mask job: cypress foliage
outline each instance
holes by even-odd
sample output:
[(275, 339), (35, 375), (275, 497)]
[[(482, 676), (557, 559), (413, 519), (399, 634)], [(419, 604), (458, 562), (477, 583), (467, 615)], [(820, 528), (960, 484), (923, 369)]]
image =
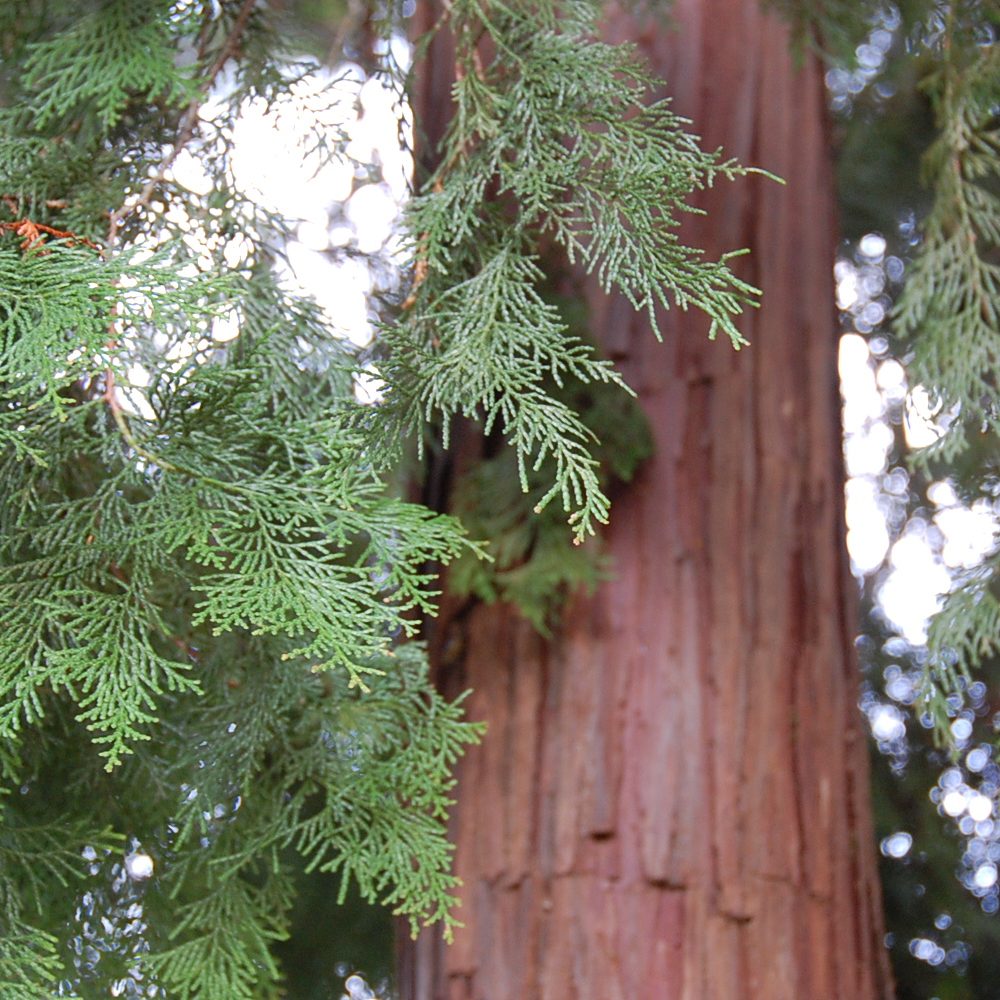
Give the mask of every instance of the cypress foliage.
[[(744, 167), (701, 149), (665, 100), (650, 100), (655, 81), (635, 62), (629, 49), (592, 42), (600, 7), (592, 3), (529, 3), (485, 5), (461, 0), (450, 7), (451, 28), (458, 43), (455, 113), (441, 153), (441, 165), (407, 211), (417, 270), (409, 309), (384, 334), (387, 356), (381, 369), (390, 388), (389, 403), (402, 427), (416, 430), (436, 416), (444, 423), (445, 441), (453, 416), (481, 416), (486, 433), (496, 426), (514, 447), (522, 491), (529, 492), (529, 468), (537, 471), (548, 458), (554, 463), (554, 479), (534, 507), (538, 514), (557, 498), (568, 513), (577, 544), (606, 522), (609, 506), (591, 448), (593, 436), (569, 406), (546, 389), (544, 380), (622, 384), (618, 373), (567, 327), (557, 308), (541, 297), (540, 240), (544, 237), (562, 249), (569, 261), (597, 274), (605, 290), (618, 289), (657, 326), (656, 306), (696, 307), (709, 315), (711, 336), (721, 329), (737, 349), (743, 342), (734, 318), (755, 300), (756, 290), (735, 276), (724, 259), (713, 263), (679, 242), (674, 231), (693, 191), (747, 172)], [(484, 40), (497, 54), (486, 64), (480, 50)]]
[[(287, 110), (316, 66), (292, 50), (277, 14), (251, 0), (12, 0), (0, 9), (0, 538), (0, 813), (0, 995), (18, 999), (152, 988), (172, 997), (223, 1000), (278, 997), (281, 975), (270, 948), (287, 934), (296, 852), (309, 870), (332, 872), (411, 922), (455, 925), (446, 821), (454, 761), (482, 732), (432, 688), (417, 633), (421, 616), (434, 613), (436, 567), (484, 554), (455, 520), (401, 499), (385, 486), (409, 436), (463, 414), (503, 433), (536, 510), (561, 508), (579, 542), (607, 518), (606, 478), (572, 386), (622, 382), (542, 293), (541, 240), (552, 242), (651, 315), (658, 304), (700, 308), (738, 346), (735, 318), (757, 292), (676, 239), (675, 226), (691, 192), (744, 168), (701, 150), (628, 50), (594, 42), (597, 4), (567, 0), (486, 5), (457, 0), (448, 8), (462, 69), (440, 168), (409, 206), (406, 224), (416, 265), (410, 295), (385, 317), (375, 359), (387, 389), (382, 405), (360, 406), (351, 387), (366, 361), (328, 330), (315, 304), (289, 293), (279, 276), (289, 224), (246, 197), (233, 180), (233, 127), (247, 101)], [(181, 187), (170, 170), (183, 150), (199, 156), (212, 180), (205, 195)], [(328, 126), (311, 137), (332, 156), (346, 156), (345, 136)], [(142, 891), (152, 865), (156, 892)], [(75, 926), (75, 952), (61, 938)]]
[[(928, 478), (950, 479), (968, 502), (984, 497), (993, 503), (1000, 492), (998, 377), (1000, 370), (1000, 100), (1000, 51), (996, 45), (1000, 19), (993, 5), (976, 0), (941, 4), (928, 0), (902, 0), (891, 8), (902, 40), (893, 70), (916, 75), (933, 115), (935, 133), (919, 164), (929, 206), (918, 220), (918, 239), (907, 266), (905, 283), (887, 324), (907, 367), (910, 385), (926, 391), (938, 436), (934, 443), (910, 454), (911, 464)], [(959, 750), (950, 725), (968, 701), (966, 692), (977, 666), (1000, 653), (1000, 554), (994, 552), (972, 569), (954, 571), (951, 589), (931, 624), (916, 704), (936, 743), (956, 756)], [(819, 48), (831, 61), (850, 64), (864, 32), (886, 15), (880, 4), (817, 3), (813, 0), (769, 0), (795, 27), (799, 44)]]
[[(1000, 422), (997, 394), (1000, 365), (1000, 118), (1000, 53), (995, 40), (1000, 18), (972, 2), (953, 4), (931, 24), (930, 40), (938, 57), (922, 83), (932, 102), (938, 133), (922, 160), (922, 175), (934, 198), (922, 226), (922, 240), (894, 314), (895, 329), (912, 347), (911, 380), (926, 389), (938, 419), (939, 439), (914, 458), (926, 471), (945, 476), (957, 472), (970, 448), (973, 459), (960, 488), (970, 497), (996, 497)], [(928, 633), (929, 654), (922, 672), (920, 704), (933, 727), (937, 741), (957, 752), (950, 722), (964, 703), (974, 668), (1000, 650), (1000, 604), (996, 596), (1000, 560), (995, 553), (973, 569), (959, 573)]]

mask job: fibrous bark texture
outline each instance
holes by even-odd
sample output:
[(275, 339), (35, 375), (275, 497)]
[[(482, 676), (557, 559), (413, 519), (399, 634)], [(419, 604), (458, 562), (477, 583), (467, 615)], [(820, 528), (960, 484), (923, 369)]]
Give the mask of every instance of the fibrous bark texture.
[(741, 272), (764, 290), (763, 306), (742, 323), (752, 346), (736, 354), (726, 342), (707, 342), (703, 317), (676, 312), (667, 317), (663, 345), (623, 301), (592, 294), (592, 325), (637, 392), (655, 434), (656, 454), (616, 502), (606, 539), (615, 575), (592, 597), (574, 599), (557, 634), (546, 642), (506, 606), (482, 606), (452, 624), (436, 647), (464, 650), (443, 683), (474, 689), (469, 715), (489, 722), (488, 737), (462, 762), (454, 822), (465, 926), (450, 949), (429, 934), (404, 956), (401, 986), (405, 1000), (869, 1000), (892, 995), (884, 953), (852, 635), (855, 626), (842, 542), (842, 482), (831, 267), (835, 241), (821, 70), (810, 58), (797, 67), (783, 26), (751, 0), (676, 0), (669, 20), (639, 24), (619, 12), (608, 15), (608, 37), (636, 39), (706, 144), (784, 177), (786, 188), (758, 176), (717, 187), (701, 200), (708, 215), (685, 224), (684, 237), (711, 255), (749, 245)]

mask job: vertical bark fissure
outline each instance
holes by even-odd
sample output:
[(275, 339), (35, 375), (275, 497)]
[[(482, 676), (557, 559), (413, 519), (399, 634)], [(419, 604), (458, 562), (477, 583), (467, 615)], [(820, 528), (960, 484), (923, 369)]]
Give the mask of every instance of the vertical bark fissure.
[[(749, 369), (750, 389), (744, 390), (742, 404), (748, 423), (754, 430), (751, 436), (752, 446), (747, 449), (746, 467), (739, 496), (738, 520), (740, 524), (752, 524), (753, 512), (760, 508), (761, 471), (765, 464), (765, 452), (761, 432), (761, 393), (767, 389), (761, 383), (761, 362), (754, 349), (760, 312), (754, 310), (747, 318), (749, 346), (741, 360)], [(753, 680), (749, 670), (743, 669), (730, 682), (738, 686), (744, 711), (738, 716), (739, 736), (735, 743), (741, 750), (737, 764), (737, 785), (742, 795), (736, 813), (737, 830), (735, 838), (738, 843), (747, 843), (752, 803), (747, 801), (747, 790), (750, 786), (748, 742), (750, 725), (749, 710), (753, 702)], [(751, 545), (748, 557), (743, 555), (739, 578), (743, 599), (741, 603), (741, 635), (748, 636), (751, 649), (757, 648), (759, 641), (759, 594), (755, 577), (758, 554)], [(760, 128), (758, 101), (761, 91), (760, 60), (755, 58), (745, 114), (750, 121), (748, 146), (737, 153), (752, 165), (762, 163), (759, 138)], [(759, 243), (756, 235), (757, 215), (752, 198), (746, 198), (742, 201), (736, 244), (742, 247), (755, 247)], [(761, 261), (755, 252), (741, 262), (740, 274), (757, 288), (762, 284)], [(748, 981), (747, 934), (741, 934), (740, 960), (741, 980)], [(738, 916), (752, 920), (752, 914), (744, 899), (740, 898)]]
[[(793, 775), (794, 799), (794, 834), (797, 845), (797, 869), (799, 887), (809, 892), (809, 864), (807, 854), (808, 825), (805, 814), (807, 806), (803, 796), (809, 785), (809, 777), (803, 769), (804, 754), (800, 753), (799, 743), (802, 733), (801, 711), (805, 707), (800, 699), (803, 671), (791, 670), (790, 675), (789, 696), (787, 708), (788, 717), (789, 757)], [(809, 634), (802, 626), (809, 609), (805, 599), (806, 583), (803, 565), (802, 542), (797, 539), (791, 559), (789, 596), (791, 600), (788, 620), (792, 627), (788, 643), (788, 656), (794, 658), (803, 658), (812, 654), (805, 637)], [(802, 530), (802, 509), (805, 501), (801, 499), (796, 506), (795, 521), (796, 537)]]

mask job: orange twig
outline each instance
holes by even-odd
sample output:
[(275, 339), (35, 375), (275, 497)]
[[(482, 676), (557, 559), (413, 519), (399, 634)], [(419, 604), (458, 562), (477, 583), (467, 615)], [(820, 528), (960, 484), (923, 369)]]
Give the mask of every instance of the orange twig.
[[(428, 265), (426, 257), (426, 241), (428, 237), (428, 233), (423, 233), (417, 247), (413, 281), (410, 292), (401, 305), (401, 311), (408, 311), (416, 302), (419, 289), (427, 277), (428, 271)], [(440, 193), (443, 189), (443, 179), (439, 176), (434, 183), (432, 189), (435, 193)]]
[(92, 241), (68, 231), (60, 230), (44, 224), (35, 222), (28, 218), (6, 222), (0, 222), (0, 231), (11, 231), (22, 238), (21, 248), (25, 253), (45, 243), (46, 236), (69, 240), (74, 243), (84, 245), (100, 252), (100, 247)]
[(409, 310), (416, 302), (419, 289), (426, 277), (428, 269), (428, 265), (426, 259), (422, 257), (418, 257), (414, 269), (414, 276), (410, 292), (400, 307), (404, 311)]

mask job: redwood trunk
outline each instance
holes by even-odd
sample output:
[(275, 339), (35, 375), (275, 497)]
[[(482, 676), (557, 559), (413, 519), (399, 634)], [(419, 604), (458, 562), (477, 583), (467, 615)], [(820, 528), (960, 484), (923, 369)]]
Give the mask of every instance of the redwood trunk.
[[(785, 28), (752, 0), (676, 0), (669, 24), (645, 25), (641, 46), (706, 144), (781, 175), (787, 188), (758, 177), (721, 185), (703, 199), (708, 219), (695, 219), (685, 236), (712, 256), (747, 245), (754, 251), (741, 271), (764, 290), (763, 306), (741, 323), (753, 345), (737, 354), (724, 342), (708, 343), (702, 316), (670, 313), (663, 345), (623, 301), (592, 296), (593, 325), (637, 392), (655, 434), (656, 454), (614, 507), (606, 537), (616, 574), (593, 598), (574, 600), (556, 637), (546, 643), (507, 606), (480, 607), (451, 625), (446, 647), (465, 649), (458, 673), (442, 682), (471, 687), (470, 717), (489, 720), (489, 734), (462, 764), (453, 826), (465, 926), (450, 949), (428, 934), (405, 958), (402, 971), (403, 1000), (873, 1000), (890, 996), (869, 806), (865, 740), (856, 706), (858, 678), (850, 641), (855, 625), (842, 541), (842, 481), (831, 266), (835, 240), (821, 69), (810, 59), (796, 68)], [(617, 41), (636, 34), (636, 24), (616, 12), (607, 31)]]

